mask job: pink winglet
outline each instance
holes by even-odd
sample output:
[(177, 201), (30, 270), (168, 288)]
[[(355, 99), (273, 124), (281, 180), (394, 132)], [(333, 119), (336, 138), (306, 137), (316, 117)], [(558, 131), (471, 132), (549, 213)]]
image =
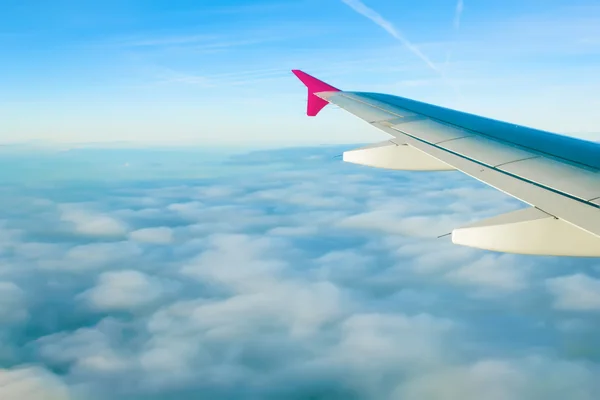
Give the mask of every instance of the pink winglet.
[(315, 95), (314, 93), (328, 91), (340, 91), (340, 90), (300, 70), (291, 70), (306, 86), (308, 90), (307, 116), (316, 116), (328, 103), (327, 101)]

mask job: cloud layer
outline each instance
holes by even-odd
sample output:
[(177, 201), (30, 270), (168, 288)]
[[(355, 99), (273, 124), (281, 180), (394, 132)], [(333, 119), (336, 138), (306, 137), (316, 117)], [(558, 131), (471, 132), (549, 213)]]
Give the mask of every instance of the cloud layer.
[[(28, 185), (6, 184), (1, 188), (0, 245), (0, 399), (134, 399), (167, 400), (191, 397), (257, 399), (478, 399), (594, 399), (599, 390), (600, 356), (597, 335), (600, 325), (600, 265), (597, 260), (517, 256), (480, 251), (452, 245), (447, 238), (436, 239), (453, 227), (523, 206), (517, 202), (458, 173), (407, 173), (382, 171), (345, 164), (334, 158), (344, 147), (322, 147), (249, 152), (215, 157), (199, 151), (194, 157), (168, 158), (158, 167), (153, 165), (162, 157), (154, 151), (101, 151), (84, 187), (76, 178)], [(118, 157), (137, 160), (123, 173), (112, 165)], [(211, 172), (192, 177), (177, 172), (188, 170)], [(147, 175), (148, 168), (157, 168), (155, 177)]]

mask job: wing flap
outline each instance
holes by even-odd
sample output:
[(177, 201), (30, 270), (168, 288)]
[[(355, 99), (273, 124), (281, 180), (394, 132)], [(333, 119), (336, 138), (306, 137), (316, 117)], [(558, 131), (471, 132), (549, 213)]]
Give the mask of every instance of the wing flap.
[(537, 183), (568, 194), (583, 200), (589, 200), (600, 197), (600, 173), (581, 168), (576, 167), (550, 159), (546, 157), (537, 157), (539, 158), (525, 160), (501, 166), (500, 169), (515, 175), (529, 179)]
[(404, 143), (400, 144), (393, 141), (385, 141), (349, 151), (343, 152), (343, 161), (372, 167), (396, 170), (429, 171), (439, 171), (454, 170), (454, 168), (443, 162), (415, 148)]
[(498, 216), (453, 230), (452, 235), (452, 243), (489, 250), (522, 254), (540, 255), (600, 257), (600, 237), (596, 236), (552, 216), (536, 208), (526, 208)]
[(399, 122), (388, 125), (393, 129), (403, 133), (414, 134), (418, 133), (420, 137), (432, 143), (440, 143), (474, 136), (474, 134), (458, 128), (429, 119), (424, 116), (413, 116), (415, 117), (402, 119)]
[(492, 141), (493, 140), (475, 136), (455, 140), (443, 144), (444, 148), (461, 155), (470, 156), (474, 159), (487, 165), (496, 167), (521, 160), (538, 157), (536, 154), (511, 146)]

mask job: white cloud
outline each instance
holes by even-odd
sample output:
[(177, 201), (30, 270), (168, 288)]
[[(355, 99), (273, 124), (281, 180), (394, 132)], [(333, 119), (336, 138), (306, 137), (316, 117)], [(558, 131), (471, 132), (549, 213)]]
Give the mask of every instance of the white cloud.
[(132, 357), (132, 349), (118, 347), (123, 346), (122, 337), (123, 325), (111, 318), (103, 320), (93, 328), (82, 328), (72, 331), (62, 332), (42, 337), (35, 341), (35, 346), (41, 359), (51, 365), (70, 365), (72, 374), (79, 375), (80, 379), (87, 377), (92, 379), (101, 378), (107, 375), (123, 373), (133, 368), (135, 361)]
[(13, 283), (11, 282), (0, 281), (0, 323), (7, 325), (16, 322), (25, 320), (28, 316), (28, 313), (25, 300), (25, 294), (23, 290)]
[[(222, 382), (226, 386), (238, 383), (244, 386), (255, 371), (245, 365), (244, 353), (256, 358), (260, 369), (261, 359), (272, 359), (277, 363), (288, 358), (290, 351), (300, 350), (310, 344), (312, 340), (319, 340), (321, 330), (339, 317), (343, 303), (338, 288), (328, 283), (297, 283), (289, 282), (280, 282), (256, 292), (247, 292), (222, 299), (202, 300), (179, 302), (158, 311), (149, 319), (148, 330), (152, 336), (139, 357), (149, 387), (165, 388), (175, 385), (188, 385), (192, 382)], [(266, 375), (258, 380), (271, 380)]]
[(401, 215), (382, 209), (354, 215), (342, 219), (337, 223), (339, 227), (366, 230), (370, 230), (384, 232), (393, 234), (426, 238), (435, 238), (449, 232), (455, 227), (460, 225), (462, 220), (460, 216), (450, 215), (413, 216)]
[(181, 214), (187, 217), (194, 218), (194, 220), (197, 215), (201, 215), (201, 212), (205, 207), (203, 203), (196, 201), (189, 201), (191, 202), (180, 203), (176, 203), (170, 204), (167, 208), (168, 210), (176, 212)]
[(20, 241), (20, 236), (21, 238), (22, 232), (16, 229), (7, 227), (6, 225), (6, 221), (0, 221), (0, 251), (4, 251), (11, 248)]
[(21, 242), (14, 245), (13, 248), (15, 252), (25, 259), (32, 260), (45, 260), (52, 259), (60, 257), (60, 253), (64, 251), (63, 247), (59, 245), (47, 243), (31, 242)]
[(516, 261), (516, 256), (504, 254), (500, 255), (490, 255), (488, 254), (468, 264), (448, 273), (447, 277), (450, 281), (462, 284), (474, 286), (486, 291), (514, 292), (526, 288), (528, 284), (527, 279), (527, 273), (529, 266), (525, 263)]
[(555, 296), (554, 307), (558, 309), (577, 311), (600, 311), (600, 279), (596, 279), (583, 274), (575, 274), (573, 275), (553, 278), (546, 280), (546, 288)]
[(323, 187), (314, 183), (309, 183), (303, 182), (303, 183), (284, 188), (262, 190), (252, 194), (252, 198), (269, 201), (276, 201), (313, 208), (325, 208), (338, 209), (341, 207), (347, 208), (352, 205), (352, 200), (346, 197), (332, 194), (326, 192)]
[(198, 195), (203, 198), (207, 198), (211, 199), (216, 198), (226, 198), (231, 197), (237, 194), (238, 189), (228, 186), (209, 186), (207, 187), (203, 187), (198, 189)]
[(485, 393), (486, 398), (492, 400), (506, 400), (519, 398), (519, 391), (526, 383), (521, 373), (509, 363), (494, 360), (477, 362), (474, 366), (443, 369), (439, 372), (415, 379), (405, 387), (398, 390), (398, 399), (419, 399), (425, 400), (458, 398), (467, 400), (480, 398), (481, 394)]
[(293, 279), (287, 276), (287, 264), (274, 257), (286, 249), (278, 240), (240, 235), (216, 235), (210, 238), (210, 247), (196, 259), (182, 269), (182, 273), (193, 277), (203, 283), (215, 284), (230, 290), (234, 295), (226, 300), (213, 302), (203, 302), (194, 309), (191, 319), (196, 320), (226, 334), (236, 335), (245, 332), (255, 322), (262, 321), (259, 326), (264, 322), (285, 327), (295, 334), (308, 334), (341, 312), (341, 294), (337, 287), (327, 282), (315, 282)]
[(43, 259), (39, 260), (40, 266), (46, 269), (51, 269), (75, 271), (85, 271), (102, 268), (120, 266), (121, 263), (130, 261), (142, 254), (142, 250), (134, 243), (125, 241), (121, 242), (95, 243), (85, 244), (74, 246), (67, 250), (65, 254), (57, 256), (57, 258)]
[[(568, 320), (549, 303), (544, 280), (556, 271), (532, 257), (501, 255), (453, 245), (446, 239), (414, 238), (514, 205), (503, 196), (468, 183), (457, 174), (414, 175), (335, 164), (316, 150), (302, 150), (299, 156), (290, 149), (240, 157), (211, 180), (137, 181), (89, 189), (88, 197), (103, 214), (137, 230), (115, 238), (95, 234), (65, 235), (64, 226), (35, 231), (38, 221), (53, 217), (65, 189), (42, 192), (53, 200), (28, 215), (35, 224), (0, 207), (0, 219), (5, 219), (6, 246), (0, 246), (0, 340), (0, 362), (9, 366), (32, 361), (61, 374), (73, 394), (92, 393), (97, 399), (194, 397), (200, 393), (215, 398), (285, 398), (446, 399), (450, 395), (462, 398), (553, 398), (593, 399), (598, 372), (593, 333), (599, 329), (593, 318)], [(598, 279), (591, 260), (567, 260), (568, 271), (587, 271), (591, 280)], [(544, 258), (542, 262), (558, 268), (565, 260)], [(26, 311), (30, 318), (18, 319), (4, 312)], [(138, 241), (167, 243), (164, 247), (143, 245)], [(572, 295), (591, 292), (576, 285)], [(264, 163), (286, 161), (271, 170)], [(557, 358), (534, 358), (542, 352)], [(261, 179), (247, 179), (260, 171)], [(169, 231), (159, 227), (178, 226)]]
[(202, 236), (203, 237), (209, 236), (215, 233), (236, 233), (245, 232), (250, 229), (257, 226), (271, 226), (273, 222), (281, 220), (281, 217), (277, 215), (269, 215), (262, 212), (259, 207), (253, 207), (246, 205), (239, 205), (237, 201), (225, 202), (214, 205), (206, 205), (202, 203), (194, 201), (190, 202), (170, 204), (167, 209), (172, 212), (193, 224), (188, 226), (186, 230), (196, 237)]
[(61, 212), (61, 219), (72, 224), (75, 231), (80, 234), (94, 236), (104, 236), (111, 237), (124, 235), (127, 231), (127, 226), (121, 221), (108, 215), (92, 211), (69, 206), (63, 206)]
[[(386, 248), (391, 248), (395, 255), (400, 258), (399, 263), (405, 269), (409, 268), (413, 271), (420, 274), (428, 274), (445, 273), (456, 268), (457, 265), (465, 265), (472, 261), (474, 254), (474, 250), (464, 247), (458, 247), (449, 242), (448, 237), (436, 239), (426, 240), (421, 239), (398, 245), (396, 242), (388, 240), (386, 244)], [(435, 251), (430, 250), (435, 246)]]
[(159, 227), (155, 228), (147, 228), (134, 231), (129, 234), (129, 238), (135, 241), (139, 242), (155, 244), (170, 244), (173, 240), (173, 229), (166, 227)]
[(334, 356), (337, 362), (348, 363), (358, 369), (372, 372), (373, 369), (380, 372), (391, 369), (412, 370), (441, 362), (449, 349), (445, 345), (448, 334), (457, 327), (452, 321), (425, 314), (410, 316), (399, 313), (392, 314), (356, 314), (348, 318), (341, 326), (342, 336), (339, 345), (334, 348)]
[[(259, 292), (247, 293), (232, 296), (221, 301), (206, 301), (176, 304), (158, 313), (151, 322), (153, 330), (178, 331), (185, 322), (185, 328), (190, 329), (214, 339), (227, 339), (242, 338), (252, 334), (257, 334), (265, 329), (282, 329), (292, 335), (304, 336), (312, 334), (323, 324), (338, 316), (341, 311), (341, 294), (335, 286), (329, 283), (311, 283), (307, 284), (288, 282), (280, 282)], [(178, 321), (181, 317), (186, 318), (188, 322)], [(180, 310), (186, 310), (183, 314)]]
[(484, 359), (465, 366), (447, 366), (434, 371), (413, 377), (398, 387), (393, 398), (400, 400), (436, 400), (455, 399), (474, 400), (484, 398), (492, 400), (533, 399), (561, 400), (566, 398), (580, 400), (592, 400), (595, 396), (595, 392), (600, 387), (592, 372), (579, 364), (538, 357), (522, 359)]
[(317, 228), (314, 226), (280, 226), (282, 227), (277, 227), (270, 230), (268, 232), (269, 235), (280, 236), (306, 236), (313, 235), (317, 232)]
[(351, 279), (351, 280), (364, 278), (364, 276), (369, 274), (369, 270), (375, 263), (374, 257), (367, 256), (359, 249), (353, 249), (355, 250), (333, 251), (328, 253), (320, 257), (316, 260), (319, 266), (317, 270), (317, 275), (322, 279), (326, 280)]
[(65, 384), (60, 381), (59, 378), (40, 366), (22, 366), (10, 369), (0, 369), (0, 399), (5, 400), (67, 400), (72, 399)]
[(149, 304), (159, 299), (163, 291), (161, 283), (141, 272), (133, 270), (124, 270), (120, 271), (107, 272), (100, 275), (96, 286), (83, 294), (83, 295), (93, 308), (106, 311), (117, 310), (132, 310)]
[(204, 282), (233, 288), (236, 292), (251, 291), (271, 285), (279, 273), (285, 266), (285, 262), (273, 257), (276, 253), (279, 242), (275, 239), (266, 237), (256, 237), (238, 234), (217, 234), (207, 238), (209, 248), (198, 257), (181, 269), (182, 273)]

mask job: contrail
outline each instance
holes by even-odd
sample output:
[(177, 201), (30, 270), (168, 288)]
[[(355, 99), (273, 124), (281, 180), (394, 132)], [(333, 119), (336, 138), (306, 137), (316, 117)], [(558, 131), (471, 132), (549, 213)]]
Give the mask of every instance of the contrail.
[[(396, 28), (393, 24), (378, 13), (364, 4), (361, 0), (340, 0), (344, 3), (360, 14), (371, 20), (386, 31), (392, 36), (399, 41), (410, 51), (424, 62), (427, 66), (438, 74), (442, 79), (455, 93), (458, 99), (462, 98), (459, 86), (447, 78), (445, 70), (441, 70), (424, 54)], [(462, 0), (459, 0), (459, 4), (457, 4), (457, 12), (458, 12), (459, 5), (461, 13), (463, 8)]]
[(443, 74), (438, 67), (411, 42), (399, 31), (395, 28), (393, 24), (384, 18), (378, 13), (364, 4), (359, 0), (340, 0), (360, 14), (368, 18), (378, 25), (399, 41), (415, 55), (421, 59), (430, 68), (443, 76)]
[(460, 25), (462, 13), (463, 12), (464, 4), (463, 0), (458, 0), (457, 4), (456, 4), (454, 20), (454, 27), (457, 32), (460, 28)]
[[(455, 34), (456, 35), (460, 29), (461, 19), (464, 8), (464, 0), (458, 0), (455, 7), (454, 19), (453, 22)], [(452, 57), (454, 45), (455, 45), (455, 40), (451, 42), (446, 55), (446, 59), (443, 68), (443, 73), (445, 77), (445, 75), (450, 63)], [(460, 93), (460, 88), (456, 84), (455, 90), (459, 98), (462, 98), (462, 95)]]
[[(455, 7), (455, 11), (453, 23), (454, 29), (457, 33), (460, 29), (461, 17), (463, 12), (464, 6), (464, 0), (458, 0)], [(453, 51), (454, 43), (452, 42), (447, 52), (445, 62), (443, 68), (444, 74), (447, 69), (451, 59)]]

